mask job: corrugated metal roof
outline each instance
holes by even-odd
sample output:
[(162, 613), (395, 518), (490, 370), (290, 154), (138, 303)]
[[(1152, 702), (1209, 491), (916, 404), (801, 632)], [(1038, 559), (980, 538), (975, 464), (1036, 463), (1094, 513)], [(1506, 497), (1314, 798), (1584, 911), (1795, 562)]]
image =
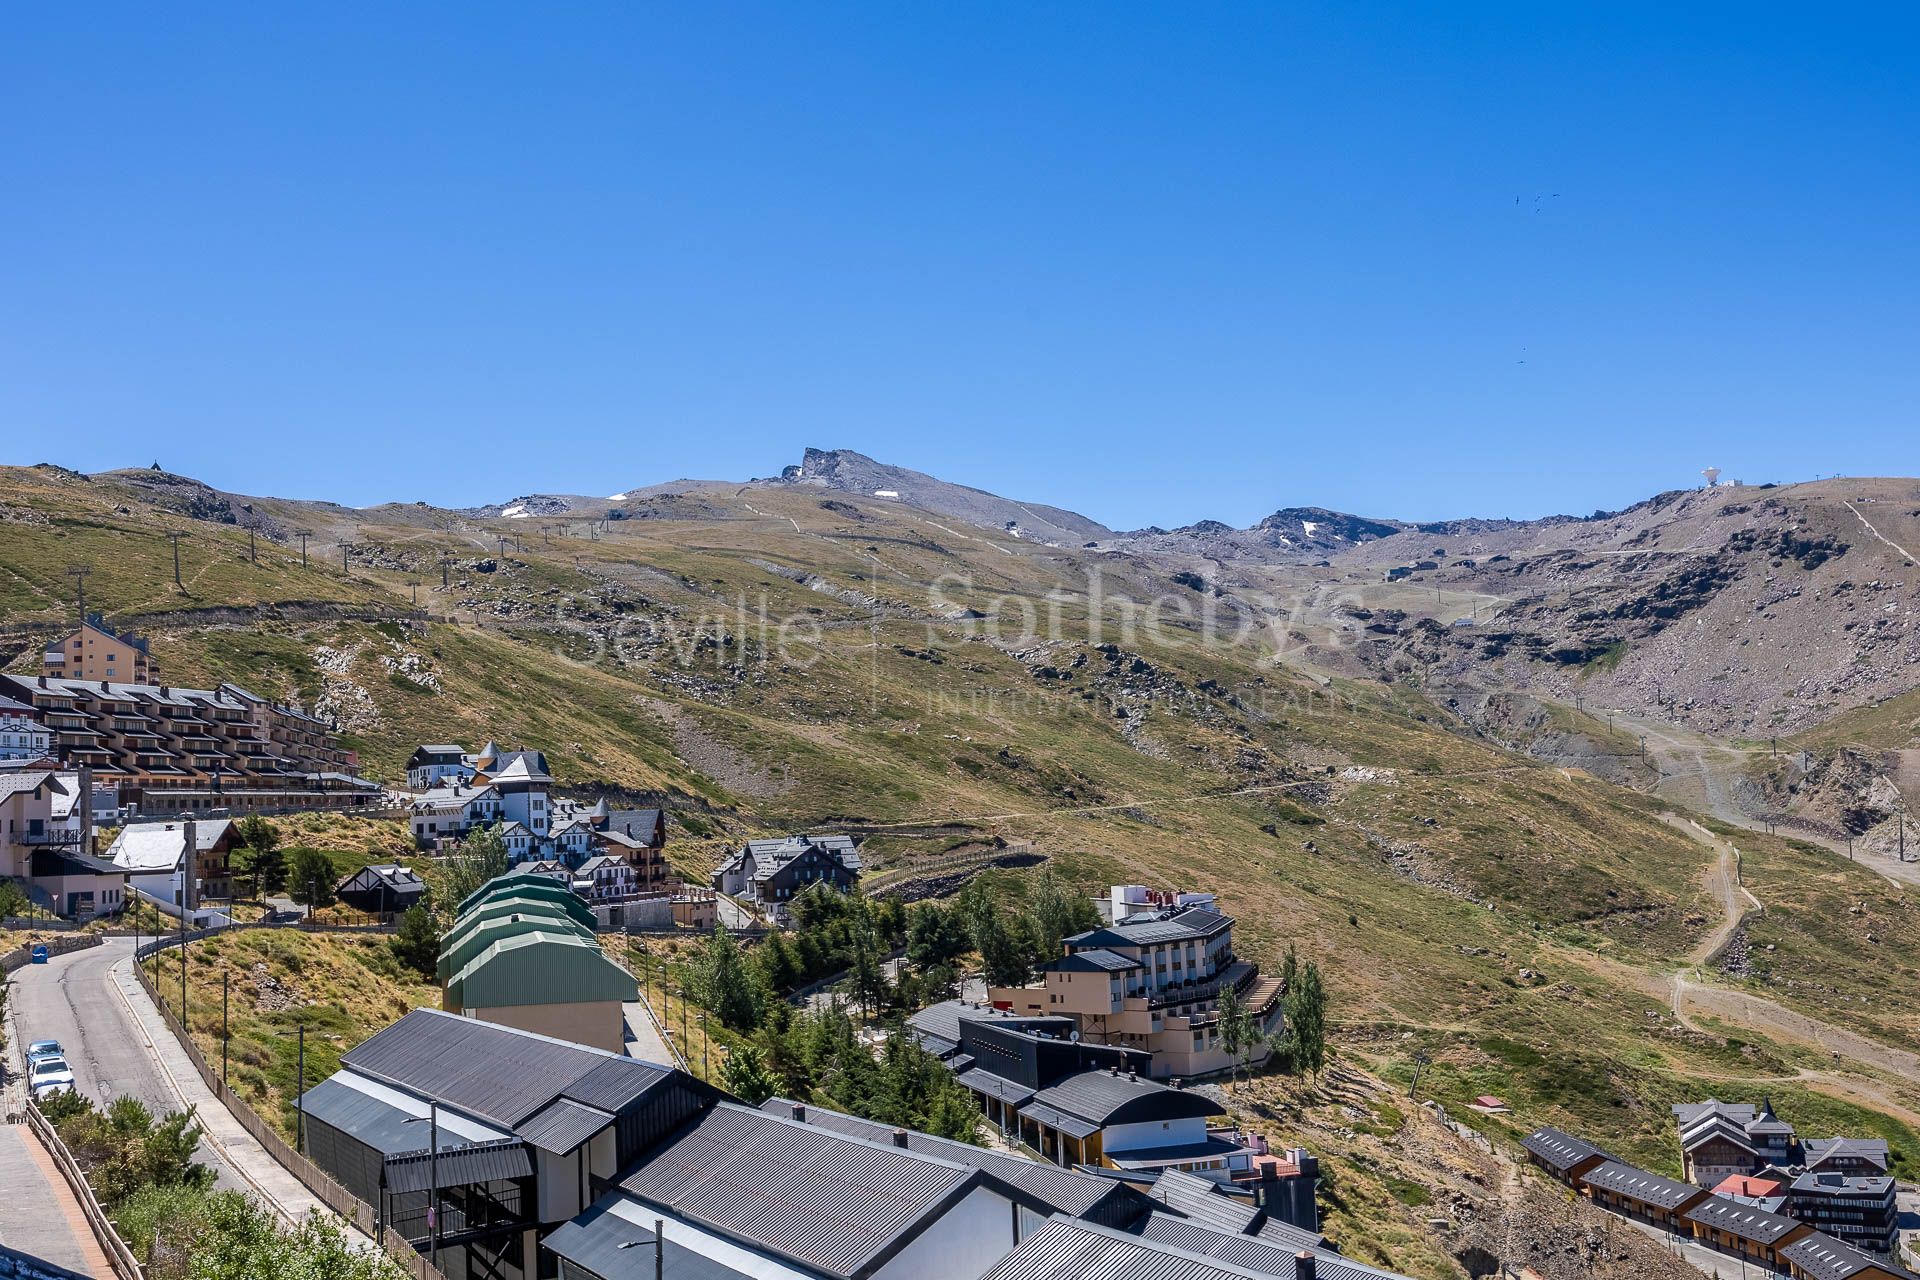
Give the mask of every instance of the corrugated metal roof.
[[(1136, 1217), (1145, 1206), (1139, 1194), (1124, 1183), (1033, 1160), (914, 1131), (907, 1132), (907, 1149), (979, 1168), (1044, 1203), (1047, 1212), (1062, 1212), (1078, 1216), (1101, 1212), (1095, 1206), (1127, 1206), (1116, 1216), (1124, 1220)], [(808, 1105), (805, 1123), (878, 1143), (891, 1143), (894, 1126)], [(793, 1101), (777, 1097), (760, 1108), (768, 1114), (792, 1118)]]
[(1217, 1230), (1197, 1221), (1156, 1213), (1139, 1227), (1141, 1238), (1190, 1254), (1223, 1261), (1255, 1273), (1293, 1280), (1296, 1257), (1304, 1250), (1314, 1254), (1317, 1280), (1406, 1280), (1394, 1273), (1351, 1261), (1325, 1247), (1324, 1238), (1287, 1226), (1288, 1237), (1250, 1236)]
[[(510, 1128), (533, 1114), (608, 1061), (623, 1061), (615, 1055), (478, 1020), (425, 1009), (413, 1011), (341, 1057), (344, 1065)], [(592, 1098), (582, 1098), (589, 1105), (598, 1105)]]
[(468, 1010), (524, 1005), (593, 1002), (629, 1003), (638, 1000), (637, 981), (604, 953), (598, 943), (573, 934), (541, 930), (494, 940), (448, 981), (447, 996)]
[[(352, 1087), (337, 1076), (324, 1080), (304, 1094), (300, 1104), (309, 1118), (328, 1125), (386, 1155), (426, 1150), (429, 1140), (429, 1126), (403, 1110)], [(469, 1144), (471, 1140), (444, 1124), (438, 1127), (438, 1146), (443, 1153)]]
[(532, 1162), (526, 1146), (516, 1138), (502, 1142), (470, 1144), (451, 1152), (441, 1152), (436, 1159), (423, 1152), (388, 1157), (385, 1162), (388, 1189), (395, 1193), (425, 1191), (435, 1185), (445, 1188), (530, 1177), (532, 1173)]
[(670, 1067), (622, 1057), (608, 1057), (565, 1088), (564, 1096), (576, 1102), (605, 1111), (617, 1113), (673, 1073)]
[(1062, 1217), (1055, 1217), (990, 1272), (986, 1280), (1269, 1280), (1273, 1273), (1262, 1273)]
[[(651, 1276), (655, 1262), (655, 1233), (610, 1211), (611, 1201), (607, 1199), (541, 1239), (541, 1247), (574, 1265), (606, 1280), (624, 1280), (628, 1277)], [(740, 1280), (745, 1274), (668, 1240), (661, 1271), (673, 1280)]]
[(550, 1103), (517, 1126), (515, 1132), (531, 1146), (555, 1155), (564, 1155), (570, 1153), (599, 1133), (613, 1125), (616, 1118), (609, 1113), (561, 1098)]
[(1125, 1122), (1219, 1115), (1223, 1108), (1201, 1093), (1175, 1089), (1144, 1078), (1093, 1070), (1066, 1076), (1034, 1094), (1033, 1101), (1100, 1126)]
[(851, 1280), (870, 1273), (984, 1179), (980, 1170), (912, 1151), (862, 1141), (724, 1102), (686, 1125), (624, 1176), (619, 1185), (637, 1198), (668, 1208), (685, 1220), (801, 1265)]
[(1035, 1096), (1035, 1091), (983, 1069), (976, 1068), (957, 1075), (959, 1083), (971, 1090), (987, 1094), (1015, 1107), (1021, 1106)]
[(1716, 1196), (1711, 1196), (1684, 1213), (1683, 1217), (1690, 1221), (1715, 1228), (1741, 1239), (1763, 1244), (1773, 1243), (1800, 1225), (1796, 1220), (1746, 1204)]
[(1056, 1130), (1078, 1139), (1084, 1139), (1100, 1131), (1101, 1125), (1092, 1121), (1085, 1120), (1040, 1102), (1030, 1102), (1018, 1109), (1020, 1115), (1050, 1129)]
[(1049, 962), (1041, 968), (1046, 970), (1067, 972), (1098, 971), (1120, 972), (1144, 967), (1141, 962), (1106, 949), (1097, 947), (1077, 951)]
[(1644, 1171), (1618, 1161), (1608, 1161), (1583, 1176), (1588, 1186), (1601, 1188), (1626, 1197), (1667, 1209), (1677, 1208), (1704, 1193), (1701, 1188)]
[(1817, 1232), (1780, 1249), (1780, 1255), (1806, 1273), (1809, 1280), (1847, 1280), (1875, 1267), (1902, 1280), (1920, 1280), (1913, 1272), (1899, 1265), (1874, 1257), (1825, 1234)]
[(1521, 1145), (1550, 1168), (1561, 1172), (1595, 1155), (1611, 1160), (1610, 1154), (1590, 1143), (1552, 1127), (1541, 1127), (1523, 1139)]
[(1261, 1215), (1261, 1210), (1250, 1202), (1224, 1194), (1215, 1182), (1178, 1169), (1167, 1169), (1160, 1174), (1148, 1193), (1151, 1198), (1187, 1217), (1224, 1231), (1237, 1234), (1249, 1231)]

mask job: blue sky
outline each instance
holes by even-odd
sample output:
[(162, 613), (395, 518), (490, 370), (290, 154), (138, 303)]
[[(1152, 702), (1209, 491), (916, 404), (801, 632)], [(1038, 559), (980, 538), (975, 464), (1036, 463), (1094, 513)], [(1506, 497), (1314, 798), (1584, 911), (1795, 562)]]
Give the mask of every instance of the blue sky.
[(806, 4), (38, 5), (10, 12), (0, 59), (0, 461), (163, 466), (249, 493), (466, 504), (539, 491), (608, 493), (667, 478), (770, 475), (809, 445), (846, 448), (1127, 526), (1214, 517), (1242, 524), (1294, 503), (1413, 518), (1590, 511), (1688, 483), (1710, 462), (1747, 481), (1912, 472), (1920, 356), (1920, 20), (1903, 10), (1738, 5)]

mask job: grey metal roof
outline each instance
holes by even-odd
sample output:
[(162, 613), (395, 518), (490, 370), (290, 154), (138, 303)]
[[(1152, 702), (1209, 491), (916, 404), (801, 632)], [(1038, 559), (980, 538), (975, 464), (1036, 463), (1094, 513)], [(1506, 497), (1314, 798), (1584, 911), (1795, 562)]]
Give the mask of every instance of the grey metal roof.
[(1103, 948), (1096, 947), (1077, 951), (1048, 962), (1043, 968), (1049, 971), (1074, 972), (1107, 971), (1120, 972), (1144, 967), (1140, 961)]
[[(610, 1112), (668, 1074), (667, 1070), (582, 1046), (478, 1020), (424, 1009), (415, 1010), (342, 1056), (342, 1063), (371, 1076), (449, 1105), (512, 1129), (561, 1095)], [(620, 1103), (607, 1103), (623, 1089), (628, 1091)]]
[(1257, 1237), (1219, 1230), (1197, 1221), (1162, 1213), (1154, 1213), (1138, 1230), (1141, 1238), (1169, 1248), (1242, 1267), (1257, 1274), (1293, 1280), (1297, 1255), (1304, 1250), (1314, 1254), (1317, 1280), (1405, 1280), (1397, 1274), (1346, 1259), (1327, 1247), (1323, 1237), (1279, 1224), (1290, 1235)]
[(516, 1139), (500, 1142), (474, 1143), (432, 1158), (424, 1151), (388, 1157), (385, 1162), (388, 1190), (397, 1193), (424, 1191), (436, 1185), (443, 1188), (531, 1177), (532, 1163), (526, 1146)]
[[(608, 1198), (541, 1239), (541, 1247), (603, 1280), (624, 1280), (628, 1277), (652, 1276), (655, 1259), (654, 1232), (611, 1211), (613, 1198)], [(667, 1241), (661, 1271), (673, 1280), (740, 1280), (745, 1274), (712, 1259)]]
[(620, 1186), (636, 1198), (668, 1209), (684, 1220), (791, 1262), (849, 1280), (867, 1276), (986, 1178), (978, 1169), (912, 1151), (864, 1141), (733, 1104), (721, 1103), (694, 1119), (653, 1150), (621, 1179)]
[(1231, 918), (1207, 909), (1195, 907), (1173, 913), (1159, 913), (1140, 915), (1068, 937), (1065, 942), (1076, 949), (1127, 946), (1154, 945), (1212, 937), (1233, 924)]
[(1826, 1139), (1806, 1139), (1803, 1143), (1806, 1164), (1811, 1167), (1830, 1159), (1841, 1158), (1864, 1159), (1885, 1170), (1889, 1165), (1889, 1148), (1886, 1140), (1878, 1138), (1858, 1138), (1834, 1137)]
[(1867, 1254), (1830, 1236), (1817, 1232), (1781, 1248), (1779, 1255), (1793, 1264), (1811, 1280), (1847, 1280), (1872, 1268), (1877, 1268), (1902, 1280), (1920, 1280), (1920, 1276), (1902, 1266)]
[(1715, 1228), (1741, 1239), (1763, 1244), (1773, 1243), (1800, 1225), (1796, 1220), (1749, 1205), (1717, 1196), (1711, 1196), (1682, 1214), (1687, 1220)]
[[(915, 1131), (907, 1131), (907, 1149), (978, 1168), (1044, 1202), (1048, 1212), (1063, 1212), (1077, 1217), (1099, 1212), (1095, 1206), (1126, 1205), (1121, 1219), (1135, 1218), (1145, 1205), (1138, 1192), (1118, 1181)], [(808, 1105), (805, 1110), (805, 1123), (874, 1142), (891, 1143), (894, 1126)], [(793, 1101), (776, 1097), (760, 1108), (768, 1114), (792, 1118)]]
[[(380, 1099), (348, 1085), (336, 1076), (320, 1082), (304, 1094), (300, 1103), (309, 1119), (319, 1121), (386, 1155), (426, 1150), (430, 1126), (413, 1122), (418, 1118)], [(470, 1144), (470, 1140), (442, 1124), (437, 1128), (438, 1149), (444, 1153)]]
[(563, 1155), (570, 1153), (615, 1123), (615, 1117), (610, 1113), (560, 1098), (550, 1103), (517, 1126), (515, 1130), (529, 1145), (552, 1154)]
[(1591, 1187), (1601, 1188), (1632, 1199), (1667, 1209), (1674, 1209), (1703, 1194), (1701, 1188), (1644, 1171), (1618, 1161), (1608, 1161), (1584, 1175), (1584, 1181)]
[(1036, 1091), (980, 1068), (975, 1068), (957, 1075), (959, 1083), (971, 1090), (987, 1094), (1015, 1107), (1025, 1104), (1035, 1096)]
[(1220, 1114), (1222, 1107), (1200, 1093), (1174, 1089), (1148, 1079), (1092, 1069), (1066, 1076), (1032, 1096), (1035, 1102), (1101, 1126), (1139, 1120), (1159, 1120)]
[(1810, 1170), (1793, 1179), (1790, 1189), (1797, 1193), (1883, 1197), (1893, 1190), (1895, 1183), (1893, 1177), (1886, 1175), (1856, 1175)]
[(1045, 1127), (1059, 1131), (1077, 1139), (1085, 1139), (1100, 1131), (1101, 1125), (1064, 1112), (1043, 1103), (1031, 1101), (1019, 1109), (1019, 1114)]
[(1609, 1154), (1597, 1146), (1552, 1127), (1540, 1127), (1521, 1141), (1522, 1147), (1553, 1169), (1562, 1172), (1594, 1156), (1611, 1159)]
[(1056, 1216), (998, 1265), (984, 1280), (1270, 1280), (1272, 1273), (1257, 1272), (1175, 1248)]
[(1224, 1194), (1213, 1181), (1176, 1169), (1168, 1169), (1161, 1173), (1148, 1193), (1151, 1198), (1185, 1216), (1221, 1230), (1237, 1234), (1250, 1231), (1263, 1212), (1250, 1202)]

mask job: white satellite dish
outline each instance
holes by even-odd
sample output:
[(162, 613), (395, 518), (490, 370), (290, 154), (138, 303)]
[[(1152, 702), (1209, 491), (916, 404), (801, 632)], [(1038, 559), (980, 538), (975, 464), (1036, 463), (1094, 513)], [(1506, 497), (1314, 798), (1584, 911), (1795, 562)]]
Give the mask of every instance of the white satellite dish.
[(1703, 469), (1701, 473), (1705, 478), (1707, 487), (1711, 488), (1716, 486), (1720, 473), (1720, 469), (1716, 467), (1708, 467)]

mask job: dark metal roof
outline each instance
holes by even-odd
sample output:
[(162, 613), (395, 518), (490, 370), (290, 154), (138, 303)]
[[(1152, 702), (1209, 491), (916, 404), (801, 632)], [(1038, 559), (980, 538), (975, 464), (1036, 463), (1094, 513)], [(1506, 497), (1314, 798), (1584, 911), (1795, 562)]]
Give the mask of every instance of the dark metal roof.
[(1670, 1210), (1679, 1208), (1705, 1193), (1702, 1188), (1647, 1172), (1621, 1162), (1610, 1160), (1584, 1175), (1583, 1180), (1591, 1187), (1600, 1188), (1637, 1201)]
[(1040, 1102), (1030, 1102), (1019, 1109), (1019, 1114), (1045, 1127), (1059, 1131), (1077, 1139), (1085, 1139), (1100, 1131), (1101, 1126), (1097, 1123), (1079, 1118)]
[(614, 1124), (616, 1119), (612, 1114), (561, 1098), (552, 1102), (516, 1127), (516, 1132), (531, 1146), (555, 1155), (568, 1154)]
[(868, 1142), (724, 1102), (688, 1123), (623, 1176), (619, 1185), (630, 1194), (704, 1228), (800, 1265), (850, 1280), (867, 1276), (985, 1179), (980, 1170), (913, 1151)]
[(1137, 915), (1127, 920), (1100, 927), (1066, 938), (1065, 943), (1077, 949), (1153, 945), (1212, 937), (1232, 925), (1232, 919), (1213, 911), (1195, 907), (1169, 915)]
[(1824, 1139), (1806, 1139), (1803, 1143), (1806, 1164), (1811, 1168), (1830, 1159), (1843, 1158), (1865, 1160), (1885, 1170), (1889, 1163), (1889, 1147), (1885, 1139), (1875, 1138), (1868, 1139), (1841, 1137)]
[(1902, 1266), (1872, 1256), (1827, 1235), (1817, 1232), (1781, 1248), (1780, 1256), (1792, 1263), (1811, 1280), (1847, 1280), (1875, 1267), (1902, 1280), (1920, 1280), (1920, 1276)]
[(1139, 1229), (1140, 1238), (1189, 1254), (1226, 1262), (1264, 1276), (1274, 1276), (1289, 1280), (1295, 1275), (1295, 1258), (1304, 1250), (1315, 1254), (1316, 1280), (1404, 1280), (1393, 1273), (1347, 1260), (1327, 1248), (1323, 1237), (1288, 1227), (1289, 1237), (1250, 1236), (1218, 1230), (1196, 1221), (1156, 1212)]
[[(387, 1155), (426, 1150), (429, 1140), (429, 1126), (390, 1104), (342, 1082), (338, 1077), (330, 1077), (306, 1092), (300, 1102), (308, 1118), (337, 1129), (370, 1148)], [(451, 1131), (444, 1123), (438, 1127), (438, 1146), (442, 1153), (468, 1145), (471, 1140)]]
[(977, 1092), (985, 1093), (1017, 1108), (1032, 1099), (1036, 1095), (1034, 1090), (980, 1068), (976, 1068), (962, 1073), (957, 1078), (962, 1085)]
[(1236, 1234), (1250, 1232), (1263, 1212), (1250, 1202), (1224, 1194), (1215, 1182), (1175, 1168), (1161, 1172), (1148, 1193), (1151, 1198), (1185, 1216), (1221, 1230)]
[(1100, 1126), (1124, 1122), (1210, 1116), (1221, 1113), (1222, 1107), (1200, 1093), (1174, 1089), (1148, 1079), (1091, 1069), (1067, 1076), (1033, 1095), (1033, 1101)]
[[(652, 1276), (655, 1259), (654, 1232), (610, 1211), (613, 1201), (609, 1198), (542, 1238), (541, 1246), (579, 1268), (607, 1280), (624, 1280), (628, 1277)], [(665, 1249), (662, 1271), (673, 1280), (736, 1280), (745, 1275), (713, 1259), (691, 1251), (669, 1240)]]
[(1771, 1245), (1800, 1225), (1796, 1220), (1746, 1204), (1715, 1196), (1711, 1196), (1682, 1214), (1688, 1221), (1712, 1227), (1741, 1239)]
[(1049, 962), (1042, 967), (1048, 971), (1077, 972), (1107, 971), (1120, 972), (1143, 967), (1141, 962), (1106, 949), (1097, 947), (1074, 952)]
[(1250, 1280), (1270, 1280), (1268, 1276), (1238, 1266), (1056, 1216), (998, 1265), (984, 1280)]
[(1554, 1171), (1564, 1172), (1584, 1160), (1597, 1156), (1607, 1160), (1612, 1158), (1607, 1152), (1590, 1143), (1552, 1127), (1541, 1127), (1522, 1140), (1521, 1146)]
[[(978, 1168), (1044, 1203), (1047, 1212), (1062, 1212), (1078, 1217), (1094, 1214), (1100, 1221), (1130, 1221), (1147, 1208), (1141, 1195), (1123, 1183), (1045, 1163), (915, 1131), (907, 1131), (907, 1149)], [(806, 1109), (805, 1123), (871, 1141), (890, 1144), (894, 1126), (808, 1105)], [(760, 1108), (771, 1115), (792, 1117), (793, 1101), (776, 1097)]]
[(562, 1095), (605, 1111), (616, 1111), (669, 1073), (666, 1069), (523, 1031), (431, 1010), (415, 1010), (341, 1057), (342, 1063), (371, 1076), (512, 1129)]
[(435, 1160), (424, 1151), (389, 1157), (384, 1160), (388, 1189), (395, 1193), (423, 1191), (436, 1184), (443, 1188), (531, 1177), (532, 1171), (531, 1158), (524, 1143), (515, 1139), (502, 1142), (474, 1143), (450, 1152), (441, 1152)]

